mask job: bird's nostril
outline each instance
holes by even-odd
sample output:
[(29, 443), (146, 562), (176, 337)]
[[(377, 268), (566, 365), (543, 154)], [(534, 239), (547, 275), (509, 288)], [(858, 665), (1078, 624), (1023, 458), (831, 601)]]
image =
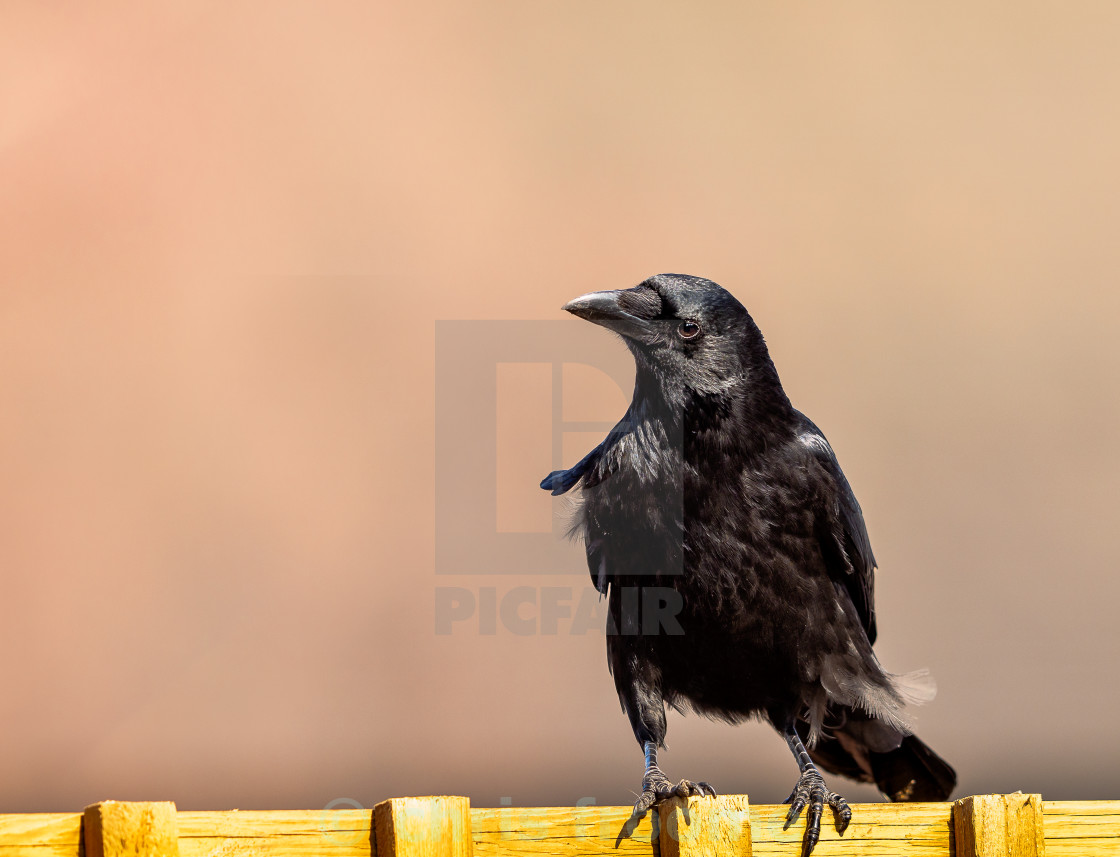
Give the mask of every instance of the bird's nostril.
[(662, 301), (657, 292), (648, 287), (639, 286), (634, 288), (620, 292), (618, 302), (620, 307), (629, 313), (639, 318), (647, 320), (654, 319), (662, 313)]

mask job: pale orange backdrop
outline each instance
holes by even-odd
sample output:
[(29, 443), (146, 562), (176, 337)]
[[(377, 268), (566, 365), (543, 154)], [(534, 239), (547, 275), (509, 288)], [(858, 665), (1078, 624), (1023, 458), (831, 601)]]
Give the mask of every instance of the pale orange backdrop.
[[(960, 769), (960, 794), (1021, 789), (1053, 798), (1120, 798), (1117, 659), (1120, 648), (1120, 287), (1120, 5), (1110, 2), (605, 3), (504, 1), (476, 3), (5, 4), (0, 22), (0, 811), (73, 810), (99, 799), (173, 799), (182, 808), (317, 808), (341, 798), (366, 806), (393, 794), (466, 793), (477, 805), (630, 802), (642, 760), (615, 698), (599, 634), (481, 632), (476, 621), (436, 634), (437, 588), (543, 586), (540, 576), (446, 577), (435, 573), (435, 320), (559, 320), (565, 299), (669, 270), (710, 276), (734, 291), (760, 323), (792, 400), (827, 432), (863, 505), (879, 560), (880, 656), (891, 669), (932, 668), (941, 694), (918, 718), (920, 733)], [(764, 726), (731, 727), (673, 715), (665, 769), (770, 803), (785, 798), (797, 772), (782, 742)], [(554, 463), (533, 368), (512, 366), (499, 372), (497, 497), (501, 528), (547, 529), (551, 506), (534, 484)], [(596, 422), (618, 416), (628, 394), (593, 370), (570, 367), (565, 406)], [(578, 548), (564, 544), (570, 572), (547, 585), (586, 587)], [(562, 439), (569, 465), (596, 441), (593, 433)], [(874, 791), (833, 782), (853, 800), (875, 799)]]

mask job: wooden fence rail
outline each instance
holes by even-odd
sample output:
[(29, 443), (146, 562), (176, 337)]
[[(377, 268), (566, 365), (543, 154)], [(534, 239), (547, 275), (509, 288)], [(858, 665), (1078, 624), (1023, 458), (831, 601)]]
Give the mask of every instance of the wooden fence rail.
[[(627, 807), (472, 808), (464, 797), (395, 798), (364, 810), (178, 812), (173, 803), (104, 801), (77, 813), (0, 815), (0, 857), (139, 857), (146, 854), (167, 857), (449, 857), (606, 857), (799, 857), (803, 822), (782, 830), (786, 806), (751, 806), (745, 795), (675, 801), (658, 813), (656, 836), (648, 816), (629, 838), (618, 839), (631, 810)], [(952, 803), (854, 805), (852, 823), (842, 837), (826, 823), (814, 857), (1043, 857), (1120, 857), (1120, 801), (1056, 802), (1018, 793), (969, 797)]]

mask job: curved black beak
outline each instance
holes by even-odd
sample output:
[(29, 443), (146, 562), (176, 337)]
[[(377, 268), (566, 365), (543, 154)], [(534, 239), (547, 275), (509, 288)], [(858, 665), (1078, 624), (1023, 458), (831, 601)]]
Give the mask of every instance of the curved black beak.
[(645, 287), (638, 287), (633, 289), (592, 292), (569, 301), (562, 309), (584, 319), (604, 327), (630, 339), (648, 342), (656, 335), (651, 321), (661, 312), (661, 300), (655, 291)]

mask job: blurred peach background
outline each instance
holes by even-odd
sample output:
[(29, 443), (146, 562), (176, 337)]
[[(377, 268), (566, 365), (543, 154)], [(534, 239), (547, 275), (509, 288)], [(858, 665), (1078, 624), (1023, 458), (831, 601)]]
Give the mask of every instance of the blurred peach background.
[[(762, 326), (791, 399), (827, 432), (865, 510), (877, 558), (881, 660), (895, 671), (930, 666), (940, 697), (918, 715), (919, 733), (960, 769), (959, 793), (1041, 791), (1047, 799), (1117, 798), (1120, 602), (1120, 287), (1120, 5), (1111, 2), (752, 4), (504, 3), (178, 3), (120, 6), (7, 3), (0, 12), (0, 559), (5, 591), (0, 637), (0, 811), (74, 810), (99, 799), (174, 799), (181, 808), (318, 808), (342, 797), (366, 806), (394, 794), (465, 793), (478, 805), (633, 801), (642, 759), (615, 697), (599, 634), (482, 632), (475, 621), (434, 633), (439, 587), (588, 586), (579, 548), (560, 542), (568, 575), (441, 576), (435, 573), (435, 320), (559, 320), (567, 298), (670, 270), (710, 276), (735, 292)], [(770, 803), (786, 797), (797, 771), (781, 740), (761, 724), (737, 728), (671, 715), (665, 769)], [(499, 372), (497, 498), (503, 529), (542, 529), (553, 509), (535, 482), (554, 465), (533, 368)], [(594, 422), (618, 417), (629, 395), (601, 372), (566, 366), (565, 407)], [(595, 443), (594, 432), (562, 441), (568, 465)], [(832, 781), (851, 800), (877, 799), (873, 789)], [(463, 456), (477, 439), (464, 415)]]

